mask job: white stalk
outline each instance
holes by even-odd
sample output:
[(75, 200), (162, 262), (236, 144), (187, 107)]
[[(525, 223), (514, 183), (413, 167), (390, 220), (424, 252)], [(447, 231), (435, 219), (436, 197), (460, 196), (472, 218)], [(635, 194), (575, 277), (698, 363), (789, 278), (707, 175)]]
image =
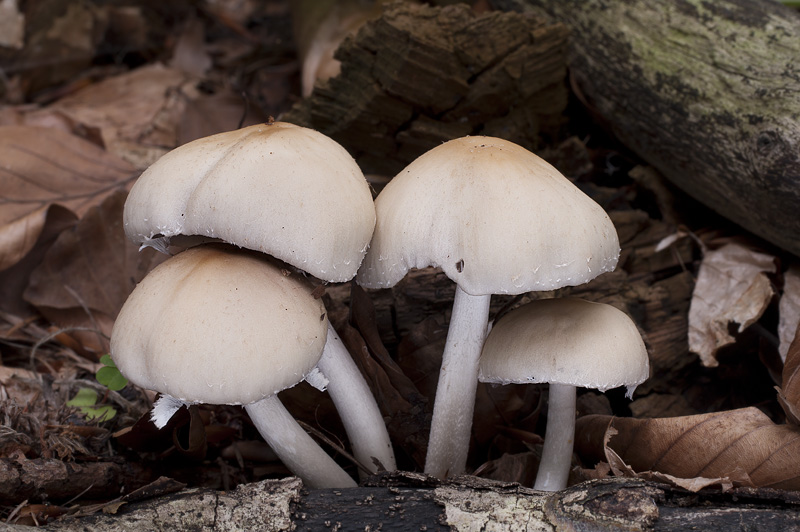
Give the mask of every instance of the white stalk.
[(287, 468), (310, 488), (341, 488), (356, 487), (356, 483), (302, 428), (285, 408), (275, 394), (256, 402), (244, 406), (261, 435)]
[(574, 439), (576, 404), (576, 387), (570, 385), (550, 383), (549, 388), (547, 423), (542, 455), (534, 487), (535, 489), (547, 491), (558, 491), (566, 488), (572, 459)]
[(478, 375), (478, 363), (487, 332), (490, 299), (491, 295), (471, 296), (457, 286), (436, 393), (425, 467), (425, 473), (441, 478), (464, 473), (468, 454)]
[(335, 405), (351, 443), (355, 458), (373, 473), (379, 470), (374, 461), (378, 461), (382, 469), (389, 471), (396, 470), (395, 456), (386, 426), (376, 401), (366, 381), (333, 327), (329, 323), (327, 339), (322, 356), (317, 367), (329, 381), (327, 389)]

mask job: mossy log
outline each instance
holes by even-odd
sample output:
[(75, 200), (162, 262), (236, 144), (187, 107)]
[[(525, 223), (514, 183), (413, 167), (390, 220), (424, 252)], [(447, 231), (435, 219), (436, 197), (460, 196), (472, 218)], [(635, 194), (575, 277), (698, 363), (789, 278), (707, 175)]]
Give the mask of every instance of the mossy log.
[(588, 105), (624, 144), (689, 194), (746, 229), (794, 254), (800, 254), (800, 217), (796, 216), (800, 199), (800, 14), (772, 0), (689, 0), (658, 2), (643, 0), (493, 0), (497, 7), (538, 13), (542, 10), (571, 28), (569, 63), (573, 85)]

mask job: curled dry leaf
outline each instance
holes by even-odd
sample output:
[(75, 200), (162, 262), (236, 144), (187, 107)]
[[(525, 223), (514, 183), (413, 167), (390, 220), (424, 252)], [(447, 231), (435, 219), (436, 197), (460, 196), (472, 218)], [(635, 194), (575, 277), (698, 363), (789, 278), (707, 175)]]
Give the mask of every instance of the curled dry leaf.
[(25, 120), (42, 121), (46, 115), (66, 116), (67, 122), (86, 130), (99, 132), (99, 136), (108, 151), (130, 162), (140, 169), (144, 169), (165, 153), (177, 146), (177, 129), (187, 100), (191, 99), (194, 90), (189, 84), (188, 75), (176, 69), (167, 68), (159, 64), (153, 64), (95, 83), (59, 100), (48, 107), (31, 113)]
[(787, 422), (795, 426), (800, 426), (800, 335), (795, 334), (793, 341), (788, 349), (783, 371), (781, 386), (778, 390), (778, 400), (782, 407), (787, 417)]
[[(607, 459), (606, 447), (635, 472), (655, 472), (683, 479), (729, 479), (738, 484), (794, 490), (800, 489), (800, 463), (797, 459), (800, 448), (800, 430), (792, 426), (775, 424), (757, 408), (752, 407), (729, 411), (683, 417), (652, 419), (618, 418), (600, 415), (585, 416), (577, 420), (575, 449), (585, 462), (592, 463)], [(617, 434), (610, 434), (608, 442), (604, 444), (608, 428), (616, 430)]]
[(768, 305), (773, 295), (773, 290), (769, 279), (764, 272), (775, 273), (774, 257), (753, 251), (737, 244), (728, 244), (717, 250), (707, 252), (701, 264), (689, 311), (689, 349), (700, 356), (701, 362), (708, 367), (717, 367), (716, 353), (718, 349), (735, 341), (728, 331), (729, 324), (738, 324), (739, 333), (759, 319)]
[[(619, 432), (609, 425), (604, 436), (604, 450), (607, 462), (601, 462), (595, 471), (601, 471), (604, 464), (609, 472), (616, 476), (622, 476), (656, 481), (683, 488), (689, 491), (695, 492), (711, 486), (719, 485), (723, 491), (733, 488), (733, 481), (729, 478), (708, 478), (702, 477), (682, 478), (657, 471), (649, 471), (637, 472), (630, 466), (612, 449), (608, 445), (609, 439)], [(737, 479), (740, 484), (751, 485), (748, 479), (745, 475), (742, 479)]]
[(786, 361), (788, 351), (800, 323), (800, 265), (793, 265), (784, 273), (784, 284), (779, 306), (779, 318), (778, 333), (780, 342), (779, 347), (779, 352), (783, 360)]
[[(8, 313), (12, 316), (23, 318), (33, 315), (33, 309), (24, 301), (22, 296), (31, 272), (41, 261), (43, 256), (61, 232), (73, 226), (77, 221), (77, 216), (70, 210), (59, 205), (49, 205), (40, 208), (17, 220), (0, 228), (0, 311)], [(7, 315), (5, 321), (15, 321)]]
[(91, 143), (61, 130), (22, 126), (0, 127), (0, 160), (4, 161), (0, 169), (0, 264), (1, 271), (21, 260), (35, 245), (52, 212), (48, 207), (58, 204), (80, 216), (91, 206), (98, 203), (111, 192), (132, 182), (136, 175), (135, 170), (128, 164)]
[[(29, 284), (24, 293), (24, 298), (55, 324), (62, 327), (83, 327), (99, 330), (108, 337), (116, 315), (137, 282), (164, 257), (148, 248), (139, 253), (136, 246), (127, 240), (122, 225), (122, 211), (126, 195), (125, 191), (118, 191), (91, 210), (72, 228), (61, 233), (45, 255), (40, 265), (32, 272)], [(86, 350), (101, 354), (109, 349), (105, 342), (94, 335), (77, 335)]]

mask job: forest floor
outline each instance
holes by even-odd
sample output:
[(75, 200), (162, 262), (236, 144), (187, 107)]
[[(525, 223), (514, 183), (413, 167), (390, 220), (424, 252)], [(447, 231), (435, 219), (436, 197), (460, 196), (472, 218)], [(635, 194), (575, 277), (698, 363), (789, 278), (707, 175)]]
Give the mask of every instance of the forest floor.
[[(42, 524), (61, 516), (93, 511), (122, 494), (149, 485), (154, 496), (188, 486), (229, 490), (244, 483), (289, 476), (240, 407), (201, 405), (185, 408), (161, 431), (148, 420), (155, 394), (130, 385), (114, 391), (94, 377), (105, 365), (113, 321), (135, 284), (165, 258), (151, 249), (141, 251), (124, 237), (121, 218), (126, 194), (140, 173), (163, 154), (194, 139), (274, 118), (313, 122), (338, 89), (332, 82), (305, 99), (301, 95), (301, 63), (292, 34), (292, 13), (286, 0), (255, 2), (96, 2), (88, 4), (56, 0), (30, 3), (23, 20), (0, 13), (0, 34), (12, 36), (22, 23), (25, 39), (0, 43), (0, 331), (0, 518), (14, 524)], [(483, 113), (481, 120), (464, 134), (513, 132), (512, 137), (550, 162), (606, 210), (617, 228), (622, 251), (618, 269), (577, 288), (492, 298), (492, 320), (533, 299), (570, 295), (611, 304), (627, 312), (640, 328), (650, 356), (651, 376), (628, 400), (623, 389), (579, 392), (579, 421), (571, 483), (616, 475), (642, 476), (690, 489), (745, 487), (800, 488), (796, 427), (800, 390), (793, 378), (800, 364), (800, 345), (789, 348), (797, 325), (800, 294), (790, 255), (747, 233), (675, 188), (598, 124), (570, 87), (563, 45), (531, 51), (549, 59), (555, 82), (530, 94), (514, 93), (527, 110), (514, 116), (476, 98), (464, 115)], [(386, 417), (401, 470), (422, 471), (433, 397), (455, 286), (438, 269), (413, 271), (392, 290), (366, 291), (350, 283), (326, 286), (323, 298), (331, 320), (358, 361)], [(546, 417), (546, 387), (536, 385), (479, 386), (467, 472), (477, 476), (531, 486), (540, 455)], [(376, 147), (354, 144), (359, 128), (332, 135), (356, 156), (376, 193), (412, 157), (458, 129), (465, 121), (440, 119), (459, 106), (432, 111), (409, 77), (409, 87), (391, 87), (411, 109), (417, 125), (403, 130), (387, 125), (399, 106), (377, 95), (371, 102), (388, 137), (373, 139)], [(350, 473), (356, 474), (341, 423), (328, 396), (304, 384), (281, 393), (282, 400)], [(538, 39), (557, 44), (567, 37), (558, 27), (537, 22)], [(451, 8), (453, 24), (492, 14), (487, 3), (477, 2), (468, 16)], [(359, 46), (372, 45), (366, 32), (342, 60), (357, 69)], [(641, 440), (660, 443), (644, 450)], [(392, 157), (381, 155), (389, 141)]]

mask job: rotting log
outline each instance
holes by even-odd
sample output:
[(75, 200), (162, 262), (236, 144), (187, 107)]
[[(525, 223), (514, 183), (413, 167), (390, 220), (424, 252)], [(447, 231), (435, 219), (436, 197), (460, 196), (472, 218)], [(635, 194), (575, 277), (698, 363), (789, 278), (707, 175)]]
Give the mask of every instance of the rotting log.
[(393, 175), (418, 156), (444, 141), (471, 134), (500, 136), (534, 150), (540, 142), (540, 137), (557, 127), (567, 102), (566, 73), (566, 27), (560, 23), (546, 23), (543, 17), (496, 11), (477, 15), (465, 4), (437, 7), (398, 2), (390, 4), (379, 18), (370, 22), (342, 43), (335, 55), (341, 62), (341, 74), (327, 81), (318, 83), (310, 97), (303, 100), (280, 119), (317, 129), (344, 145), (354, 156), (366, 173)]
[[(77, 531), (146, 530), (179, 532), (187, 530), (309, 531), (326, 530), (352, 531), (377, 530), (388, 531), (429, 530), (582, 530), (671, 531), (692, 529), (780, 531), (793, 530), (800, 526), (800, 498), (796, 493), (771, 490), (737, 489), (725, 493), (715, 490), (692, 493), (665, 485), (634, 479), (617, 478), (585, 482), (559, 492), (547, 493), (512, 484), (465, 476), (441, 483), (420, 474), (400, 472), (379, 477), (369, 485), (358, 488), (335, 490), (306, 490), (298, 479), (269, 480), (241, 486), (230, 492), (193, 489), (127, 505), (111, 504), (101, 512), (88, 516), (63, 518), (37, 530)], [(8, 530), (25, 531), (30, 527), (7, 525)]]
[(574, 88), (588, 106), (625, 145), (698, 200), (748, 230), (794, 254), (800, 254), (800, 217), (796, 216), (800, 198), (800, 38), (800, 14), (771, 0), (689, 0), (658, 2), (643, 0), (492, 0), (497, 8), (548, 14), (571, 27), (569, 63)]

